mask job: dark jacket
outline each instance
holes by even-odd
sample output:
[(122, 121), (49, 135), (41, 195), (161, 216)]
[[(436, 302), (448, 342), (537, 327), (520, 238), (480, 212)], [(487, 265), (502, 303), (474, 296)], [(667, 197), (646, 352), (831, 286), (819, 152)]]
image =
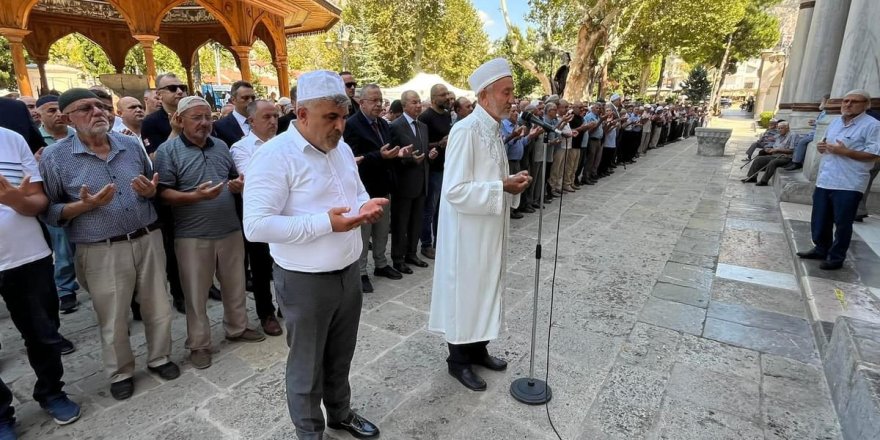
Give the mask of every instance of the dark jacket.
[(232, 145), (242, 139), (245, 135), (232, 112), (226, 116), (214, 122), (212, 135), (224, 141), (231, 148)]
[(282, 116), (278, 118), (277, 134), (280, 134), (288, 130), (291, 123), (296, 120), (296, 116), (295, 112), (291, 112)]
[(146, 151), (151, 154), (157, 150), (160, 145), (167, 141), (172, 131), (168, 114), (163, 108), (159, 108), (158, 110), (146, 116), (142, 124), (142, 138)]
[(0, 98), (0, 127), (6, 128), (19, 134), (26, 140), (32, 153), (36, 153), (40, 148), (46, 145), (38, 129), (34, 124), (26, 105), (22, 102), (17, 100), (6, 98)]
[(428, 184), (429, 162), (427, 156), (429, 152), (428, 143), (428, 128), (423, 122), (416, 120), (420, 138), (416, 139), (410, 126), (405, 116), (401, 116), (390, 124), (391, 136), (390, 147), (413, 145), (413, 154), (420, 153), (426, 156), (421, 164), (417, 163), (412, 159), (404, 159), (395, 161), (393, 168), (393, 179), (394, 183), (392, 194), (399, 197), (414, 198), (427, 195)]
[(377, 136), (363, 113), (359, 111), (347, 119), (343, 137), (345, 141), (351, 148), (355, 157), (363, 156), (363, 160), (358, 166), (360, 177), (370, 197), (384, 197), (391, 193), (391, 177), (390, 160), (383, 159), (380, 152), (381, 147), (390, 140), (390, 134), (388, 124), (383, 118), (377, 118), (377, 125), (381, 138)]

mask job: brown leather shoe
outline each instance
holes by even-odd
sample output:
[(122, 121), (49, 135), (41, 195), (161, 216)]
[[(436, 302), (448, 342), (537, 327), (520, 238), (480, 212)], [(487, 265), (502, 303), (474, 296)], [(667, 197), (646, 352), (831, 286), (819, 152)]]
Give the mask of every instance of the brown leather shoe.
[(232, 337), (227, 335), (226, 338), (227, 340), (235, 342), (260, 342), (265, 340), (265, 335), (254, 330), (249, 329), (245, 329), (240, 335)]
[(435, 259), (435, 249), (433, 248), (423, 247), (421, 250), (422, 255), (430, 259)]
[(198, 349), (196, 350), (192, 350), (189, 359), (193, 366), (197, 369), (206, 369), (212, 365), (212, 358), (211, 351), (207, 349)]
[(262, 329), (265, 334), (271, 336), (278, 336), (283, 334), (282, 328), (277, 320), (274, 316), (271, 315), (261, 320)]

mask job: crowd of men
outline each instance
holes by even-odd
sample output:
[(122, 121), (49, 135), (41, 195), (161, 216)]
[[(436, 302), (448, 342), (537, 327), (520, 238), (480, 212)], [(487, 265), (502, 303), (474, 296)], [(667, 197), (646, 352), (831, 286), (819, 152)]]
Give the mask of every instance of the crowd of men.
[[(287, 130), (297, 118), (297, 90), (278, 101), (258, 99), (252, 85), (241, 80), (232, 85), (228, 104), (219, 113), (201, 96), (190, 96), (187, 86), (173, 74), (162, 74), (140, 100), (129, 96), (116, 100), (101, 88), (67, 90), (35, 98), (0, 99), (0, 135), (4, 140), (0, 194), (3, 249), (0, 255), (0, 290), (28, 348), (28, 355), (38, 377), (33, 397), (60, 423), (73, 423), (81, 411), (63, 392), (61, 355), (75, 351), (75, 346), (61, 335), (58, 314), (78, 311), (77, 291), (82, 287), (89, 293), (100, 332), (103, 360), (112, 396), (120, 401), (133, 395), (135, 362), (129, 340), (129, 317), (144, 321), (148, 349), (147, 368), (167, 381), (180, 376), (179, 367), (170, 360), (172, 309), (186, 314), (188, 360), (197, 368), (209, 368), (212, 360), (210, 322), (206, 313), (209, 297), (222, 302), (226, 339), (255, 343), (283, 333), (272, 295), (273, 261), (268, 243), (247, 240), (242, 232), (243, 192), (251, 160), (262, 145)], [(361, 292), (373, 292), (367, 261), (372, 253), (373, 275), (396, 280), (430, 266), (422, 258), (435, 259), (446, 149), (452, 127), (469, 116), (477, 104), (466, 97), (457, 97), (441, 84), (434, 85), (426, 98), (411, 90), (394, 100), (385, 99), (379, 85), (358, 85), (350, 72), (341, 72), (348, 108), (342, 139), (350, 146), (359, 176), (369, 198), (391, 202), (372, 223), (360, 225), (361, 249), (357, 262)], [(706, 120), (701, 108), (679, 105), (649, 105), (622, 100), (617, 94), (591, 105), (551, 96), (514, 103), (500, 126), (511, 174), (526, 171), (533, 175), (518, 207), (509, 211), (510, 219), (519, 219), (564, 193), (576, 191), (614, 173), (650, 150), (689, 136)], [(11, 393), (0, 385), (0, 431), (12, 428)], [(253, 293), (259, 328), (248, 321), (245, 291)], [(34, 301), (17, 303), (10, 292), (28, 292)]]

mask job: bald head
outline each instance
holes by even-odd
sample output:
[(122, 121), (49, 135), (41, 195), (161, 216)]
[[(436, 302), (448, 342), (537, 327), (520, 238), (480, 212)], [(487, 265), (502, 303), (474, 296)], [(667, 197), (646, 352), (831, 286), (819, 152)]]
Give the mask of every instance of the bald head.
[(140, 132), (141, 125), (146, 114), (144, 106), (140, 101), (132, 97), (121, 97), (117, 103), (117, 113), (127, 128), (136, 134)]
[(440, 112), (445, 111), (449, 109), (449, 101), (448, 97), (449, 93), (447, 87), (442, 84), (436, 84), (430, 88), (431, 101), (431, 105), (436, 111)]

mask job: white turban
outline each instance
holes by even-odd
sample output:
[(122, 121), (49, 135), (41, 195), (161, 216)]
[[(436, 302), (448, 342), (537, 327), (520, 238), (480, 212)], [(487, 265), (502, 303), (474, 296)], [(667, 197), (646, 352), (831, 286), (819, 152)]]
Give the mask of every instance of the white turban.
[(304, 73), (297, 78), (297, 103), (315, 99), (326, 98), (332, 97), (338, 95), (346, 95), (345, 85), (341, 77), (337, 74), (333, 72), (325, 70), (317, 70)]
[(506, 59), (500, 58), (496, 58), (485, 63), (478, 67), (468, 79), (469, 84), (474, 93), (478, 94), (484, 89), (493, 83), (504, 77), (512, 76), (510, 67)]

